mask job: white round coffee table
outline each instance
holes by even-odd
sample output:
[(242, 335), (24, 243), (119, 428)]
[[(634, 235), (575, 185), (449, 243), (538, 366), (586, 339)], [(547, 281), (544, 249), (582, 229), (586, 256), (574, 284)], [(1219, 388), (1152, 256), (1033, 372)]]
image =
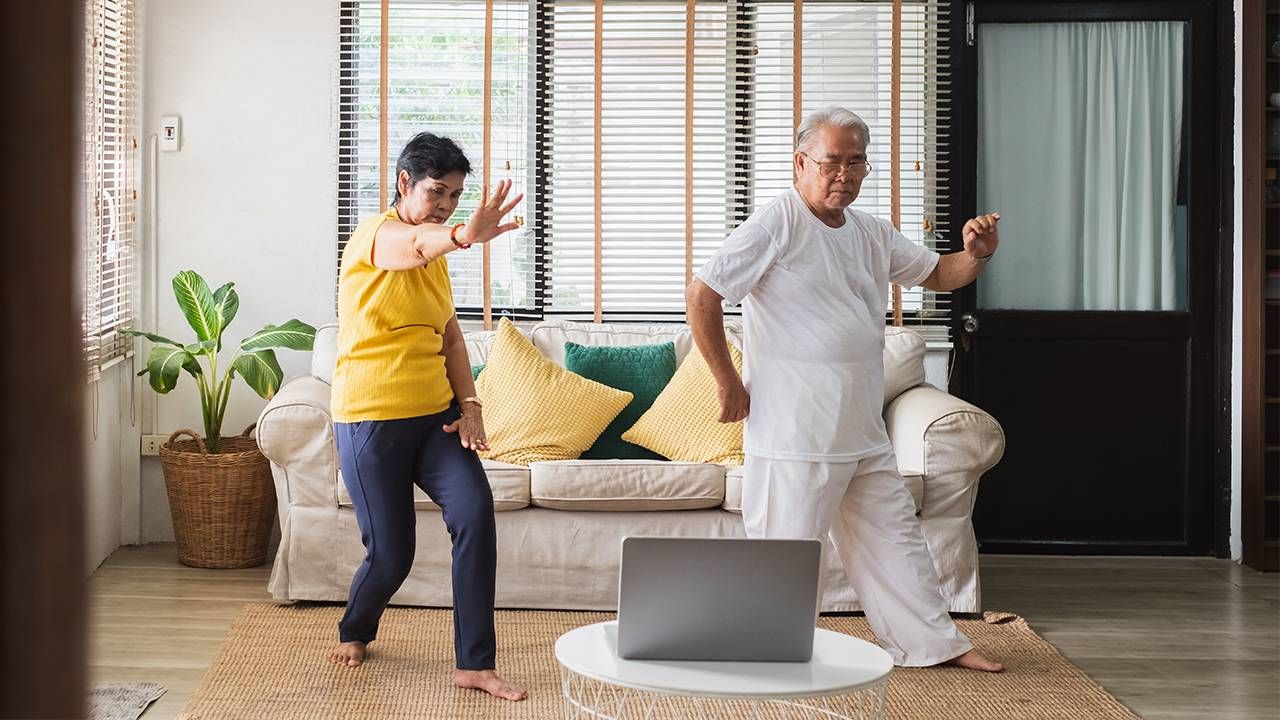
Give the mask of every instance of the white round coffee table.
[(561, 669), (565, 717), (622, 720), (629, 718), (820, 718), (825, 720), (884, 718), (886, 682), (892, 670), (892, 660), (884, 650), (861, 639), (816, 628), (812, 660), (806, 663), (736, 662), (640, 661), (619, 659), (616, 650), (617, 628), (616, 620), (577, 628), (559, 637), (554, 650)]

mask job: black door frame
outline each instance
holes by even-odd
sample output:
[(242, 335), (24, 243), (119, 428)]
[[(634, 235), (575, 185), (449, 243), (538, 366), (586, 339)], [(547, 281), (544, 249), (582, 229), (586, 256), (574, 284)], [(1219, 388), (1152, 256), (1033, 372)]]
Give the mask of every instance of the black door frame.
[[(1188, 265), (1199, 262), (1212, 267), (1210, 287), (1189, 289), (1200, 302), (1192, 302), (1193, 351), (1200, 367), (1213, 369), (1192, 378), (1192, 394), (1213, 399), (1203, 404), (1212, 416), (1198, 421), (1213, 435), (1210, 468), (1213, 505), (1210, 526), (1197, 544), (1219, 557), (1230, 557), (1231, 353), (1233, 230), (1233, 157), (1234, 27), (1231, 3), (1210, 0), (1128, 0), (1114, 3), (1097, 0), (1066, 0), (1039, 2), (1020, 0), (950, 0), (950, 59), (953, 72), (954, 136), (960, 140), (949, 145), (946, 155), (950, 163), (953, 192), (949, 215), (950, 226), (957, 229), (977, 213), (975, 173), (977, 156), (977, 48), (967, 42), (970, 16), (977, 22), (1006, 22), (1108, 20), (1182, 20), (1211, 30), (1193, 33), (1191, 52), (1198, 57), (1214, 57), (1216, 62), (1193, 64), (1189, 69), (1190, 81), (1211, 89), (1216, 105), (1211, 121), (1189, 129), (1189, 136), (1207, 143), (1205, 166), (1213, 169), (1206, 178), (1198, 174), (1194, 184), (1196, 191), (1216, 189), (1215, 213), (1189, 219), (1188, 235), (1217, 237), (1216, 247), (1202, 247), (1188, 258)], [(971, 285), (954, 293), (952, 338), (961, 337), (960, 316), (976, 309), (976, 287)], [(966, 358), (957, 346), (956, 369), (950, 390), (959, 397), (972, 398), (971, 374), (964, 371)], [(963, 244), (957, 232), (950, 239), (951, 251), (963, 250)]]

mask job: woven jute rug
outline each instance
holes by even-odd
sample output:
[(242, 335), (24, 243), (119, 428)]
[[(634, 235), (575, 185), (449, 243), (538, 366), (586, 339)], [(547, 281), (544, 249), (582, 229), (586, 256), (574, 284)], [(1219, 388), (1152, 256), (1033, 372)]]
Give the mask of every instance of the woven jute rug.
[[(563, 719), (559, 666), (554, 659), (554, 642), (563, 632), (614, 617), (607, 613), (524, 611), (499, 611), (496, 616), (499, 672), (529, 688), (529, 700), (515, 704), (453, 687), (452, 614), (446, 609), (388, 608), (367, 662), (356, 669), (332, 665), (324, 656), (336, 642), (336, 626), (343, 610), (340, 606), (249, 604), (238, 615), (213, 664), (180, 717), (185, 720), (260, 719), (283, 720), (468, 720), (486, 718)], [(994, 675), (952, 668), (894, 669), (887, 693), (888, 717), (896, 719), (1036, 720), (1053, 718), (1129, 719), (1138, 718), (1035, 633), (1021, 617), (989, 612), (984, 620), (959, 621), (960, 627), (985, 654), (1006, 664), (1008, 671)], [(822, 618), (821, 626), (869, 640), (873, 638), (863, 617)]]

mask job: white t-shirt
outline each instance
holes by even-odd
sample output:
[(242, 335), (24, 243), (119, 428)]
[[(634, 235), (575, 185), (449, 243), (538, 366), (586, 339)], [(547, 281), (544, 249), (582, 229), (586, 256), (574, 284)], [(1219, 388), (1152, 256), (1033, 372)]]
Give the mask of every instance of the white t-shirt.
[(744, 380), (751, 397), (744, 433), (744, 450), (748, 454), (777, 459), (828, 462), (850, 462), (889, 446), (882, 415), (884, 326), (890, 281), (911, 288), (924, 281), (936, 267), (940, 255), (905, 238), (888, 222), (851, 208), (845, 210), (845, 224), (832, 229), (814, 215), (793, 187), (756, 212), (729, 235), (720, 249), (695, 275), (732, 304), (743, 303), (744, 345)]

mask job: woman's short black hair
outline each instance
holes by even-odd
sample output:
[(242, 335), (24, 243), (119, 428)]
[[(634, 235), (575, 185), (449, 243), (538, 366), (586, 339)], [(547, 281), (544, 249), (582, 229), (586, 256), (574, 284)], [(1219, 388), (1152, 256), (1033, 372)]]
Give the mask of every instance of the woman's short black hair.
[(425, 177), (438, 179), (456, 172), (461, 172), (465, 175), (471, 173), (471, 164), (462, 150), (453, 140), (424, 131), (418, 133), (411, 138), (402, 150), (396, 163), (393, 205), (401, 199), (398, 182), (401, 171), (406, 171), (410, 179), (411, 187)]

